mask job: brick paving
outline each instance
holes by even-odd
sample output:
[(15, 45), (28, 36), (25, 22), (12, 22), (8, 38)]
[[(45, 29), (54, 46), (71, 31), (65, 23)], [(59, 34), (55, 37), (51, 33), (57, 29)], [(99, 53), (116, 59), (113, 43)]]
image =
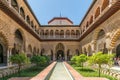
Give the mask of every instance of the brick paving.
[(28, 77), (21, 77), (17, 78), (19, 77), (15, 77), (8, 80), (30, 80), (32, 78)]
[(54, 62), (46, 68), (36, 76), (30, 79), (31, 80), (44, 80), (49, 73), (53, 68), (55, 66), (56, 62)]

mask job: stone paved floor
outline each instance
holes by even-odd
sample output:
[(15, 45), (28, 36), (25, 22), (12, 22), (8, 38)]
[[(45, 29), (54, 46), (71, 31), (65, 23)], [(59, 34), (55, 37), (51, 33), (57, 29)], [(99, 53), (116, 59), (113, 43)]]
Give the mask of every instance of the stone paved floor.
[(56, 65), (55, 69), (54, 69), (52, 74), (51, 75), (50, 79), (48, 80), (74, 80), (72, 79), (71, 78), (69, 74), (66, 70), (63, 63), (62, 62), (58, 62)]

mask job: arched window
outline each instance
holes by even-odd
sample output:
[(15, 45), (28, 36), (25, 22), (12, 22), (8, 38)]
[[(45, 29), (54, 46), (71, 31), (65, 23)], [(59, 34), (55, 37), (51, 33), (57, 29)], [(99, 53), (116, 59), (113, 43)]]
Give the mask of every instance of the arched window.
[(32, 55), (32, 48), (30, 44), (28, 47), (27, 57), (31, 57)]
[(50, 36), (53, 37), (54, 33), (54, 31), (52, 29), (50, 32)]
[(98, 39), (100, 39), (104, 37), (105, 35), (105, 34), (104, 30), (100, 30), (100, 32), (98, 34)]
[(33, 51), (33, 55), (36, 55), (37, 53), (37, 51), (35, 47), (34, 47)]
[(74, 39), (75, 37), (75, 31), (73, 29), (71, 32), (71, 35)]
[(3, 47), (0, 43), (0, 64), (4, 62), (4, 60), (3, 57), (4, 59), (3, 53), (4, 55), (3, 48)]
[(62, 29), (60, 32), (60, 38), (64, 38), (64, 31)]
[(51, 60), (53, 60), (53, 50), (51, 50)]
[(86, 27), (87, 28), (89, 26), (89, 22), (87, 20)]
[(48, 38), (49, 34), (49, 32), (50, 31), (46, 30), (45, 35), (46, 38)]
[(66, 38), (70, 38), (70, 31), (68, 29), (66, 32)]
[(19, 11), (19, 9), (18, 4), (16, 0), (11, 0), (11, 5), (15, 10)]
[(100, 14), (100, 8), (99, 6), (96, 10), (95, 14), (95, 18), (97, 18)]
[(28, 15), (26, 18), (27, 23), (30, 24), (30, 17)]
[(40, 34), (43, 39), (44, 36), (44, 30), (41, 30)]
[(79, 56), (80, 54), (79, 50), (77, 48), (76, 50), (76, 55)]
[(76, 38), (79, 38), (80, 37), (80, 33), (79, 30), (76, 30)]
[(70, 49), (68, 49), (67, 52), (67, 60), (70, 61)]
[(21, 32), (19, 32), (21, 31), (17, 29), (15, 32), (15, 38), (14, 47), (12, 51), (13, 51), (12, 54), (18, 54), (18, 53), (23, 51), (25, 46), (24, 45), (24, 40)]
[(20, 10), (20, 14), (25, 20), (25, 14), (23, 8), (21, 6)]
[(40, 55), (43, 56), (45, 52), (45, 49), (43, 48), (42, 47)]
[(102, 12), (109, 4), (109, 0), (104, 0), (102, 6)]
[(57, 30), (56, 29), (55, 34), (56, 38), (60, 37), (59, 36), (59, 31)]
[(91, 16), (90, 20), (90, 24), (92, 24), (93, 20), (93, 16)]
[(31, 23), (31, 27), (34, 28), (34, 25), (32, 20)]

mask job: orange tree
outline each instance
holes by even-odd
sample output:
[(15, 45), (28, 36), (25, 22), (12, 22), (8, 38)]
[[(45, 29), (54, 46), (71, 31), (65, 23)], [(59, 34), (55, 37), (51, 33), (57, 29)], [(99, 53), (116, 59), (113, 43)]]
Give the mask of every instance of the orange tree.
[(112, 60), (114, 56), (113, 54), (103, 54), (102, 52), (98, 52), (93, 55), (94, 56), (89, 57), (88, 63), (89, 62), (92, 66), (92, 64), (97, 64), (98, 66), (99, 77), (100, 77), (101, 71), (101, 66), (104, 64), (108, 65), (112, 63), (110, 62), (114, 61)]

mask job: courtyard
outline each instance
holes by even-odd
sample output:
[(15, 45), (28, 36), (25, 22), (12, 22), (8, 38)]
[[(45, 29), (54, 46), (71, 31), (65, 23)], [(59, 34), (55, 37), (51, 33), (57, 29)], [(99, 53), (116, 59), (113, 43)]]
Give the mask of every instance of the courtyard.
[(29, 0), (0, 0), (0, 80), (58, 80), (120, 80), (120, 22), (120, 0), (89, 0), (86, 2), (83, 0), (57, 0), (59, 1), (53, 0), (54, 1), (46, 0), (41, 0), (37, 1)]

